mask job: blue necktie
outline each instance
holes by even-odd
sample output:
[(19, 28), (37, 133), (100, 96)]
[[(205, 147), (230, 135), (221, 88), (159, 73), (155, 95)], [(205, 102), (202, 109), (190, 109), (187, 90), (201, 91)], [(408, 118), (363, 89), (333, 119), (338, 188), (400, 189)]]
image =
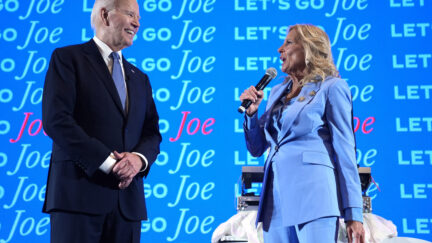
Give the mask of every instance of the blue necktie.
[(126, 94), (125, 85), (120, 63), (119, 60), (119, 54), (115, 52), (111, 52), (110, 56), (113, 60), (112, 73), (112, 77), (114, 81), (116, 87), (122, 104), (123, 110), (125, 110)]

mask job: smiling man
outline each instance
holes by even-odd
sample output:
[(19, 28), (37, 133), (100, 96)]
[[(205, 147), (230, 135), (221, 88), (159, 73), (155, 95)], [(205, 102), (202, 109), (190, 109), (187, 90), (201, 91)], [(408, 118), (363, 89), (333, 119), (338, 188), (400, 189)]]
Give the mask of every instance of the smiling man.
[(50, 214), (51, 224), (51, 242), (128, 243), (140, 242), (140, 221), (147, 219), (143, 187), (143, 177), (147, 175), (151, 166), (159, 152), (159, 145), (161, 141), (158, 124), (158, 116), (152, 95), (152, 90), (147, 76), (124, 59), (121, 53), (122, 49), (132, 45), (133, 39), (139, 28), (139, 8), (136, 0), (96, 0), (91, 15), (91, 23), (96, 36), (87, 43), (59, 48), (53, 52), (45, 82), (42, 107), (44, 129), (53, 141), (52, 154), (47, 184), (46, 196), (43, 211)]

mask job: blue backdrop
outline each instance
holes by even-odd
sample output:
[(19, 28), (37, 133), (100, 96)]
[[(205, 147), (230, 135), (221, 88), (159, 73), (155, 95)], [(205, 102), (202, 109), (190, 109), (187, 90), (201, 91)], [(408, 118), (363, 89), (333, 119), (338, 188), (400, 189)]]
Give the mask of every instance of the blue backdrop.
[[(160, 116), (160, 128), (163, 135), (162, 151), (145, 184), (150, 220), (142, 223), (142, 242), (209, 242), (215, 228), (235, 213), (236, 183), (241, 173), (241, 165), (263, 165), (264, 158), (253, 158), (246, 152), (242, 129), (243, 117), (236, 111), (239, 104), (238, 97), (245, 88), (256, 83), (268, 67), (275, 67), (280, 73), (270, 86), (282, 81), (278, 48), (285, 37), (287, 26), (297, 23), (312, 23), (325, 29), (331, 39), (334, 58), (342, 77), (348, 81), (353, 95), (358, 164), (372, 168), (372, 174), (380, 190), (373, 184), (367, 192), (373, 199), (373, 212), (397, 224), (399, 235), (432, 240), (432, 111), (431, 107), (432, 85), (432, 2), (427, 0), (229, 0), (140, 0), (141, 26), (133, 46), (124, 50), (125, 57), (150, 76), (154, 97)], [(0, 242), (49, 242), (49, 217), (41, 213), (52, 142), (43, 132), (41, 124), (41, 97), (44, 78), (52, 51), (57, 47), (85, 42), (94, 36), (90, 26), (90, 16), (93, 0), (0, 0), (0, 108)]]

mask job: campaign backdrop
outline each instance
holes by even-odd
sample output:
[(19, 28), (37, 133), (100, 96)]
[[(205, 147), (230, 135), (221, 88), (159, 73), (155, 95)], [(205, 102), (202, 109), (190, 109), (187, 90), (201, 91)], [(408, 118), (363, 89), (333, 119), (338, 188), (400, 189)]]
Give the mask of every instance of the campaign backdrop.
[[(284, 40), (288, 26), (298, 23), (310, 23), (322, 27), (330, 37), (334, 59), (342, 77), (348, 82), (352, 94), (354, 109), (354, 127), (357, 143), (357, 161), (360, 166), (371, 167), (375, 183), (366, 192), (372, 197), (373, 213), (392, 221), (397, 227), (399, 236), (432, 240), (432, 44), (432, 0), (169, 0), (139, 0), (141, 24), (133, 45), (123, 51), (124, 57), (150, 76), (154, 97), (160, 116), (160, 128), (163, 138), (160, 154), (144, 184), (150, 220), (141, 223), (142, 242), (209, 242), (216, 227), (236, 213), (235, 197), (239, 194), (238, 182), (242, 166), (262, 166), (266, 157), (254, 158), (246, 150), (242, 128), (243, 116), (237, 112), (241, 92), (251, 85), (255, 85), (269, 66), (278, 69), (278, 75), (264, 92), (266, 101), (271, 87), (283, 81), (285, 74), (280, 71), (281, 62), (277, 50)], [(42, 130), (41, 111), (42, 89), (51, 53), (55, 48), (87, 41), (94, 36), (89, 22), (93, 0), (0, 0), (0, 108), (0, 242), (49, 242), (49, 215), (41, 213), (51, 152), (51, 141)]]

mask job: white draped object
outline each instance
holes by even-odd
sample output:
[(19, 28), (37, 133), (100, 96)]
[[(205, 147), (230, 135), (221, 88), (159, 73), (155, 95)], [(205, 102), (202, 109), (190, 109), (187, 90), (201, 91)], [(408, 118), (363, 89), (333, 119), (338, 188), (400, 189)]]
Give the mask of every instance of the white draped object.
[[(233, 237), (237, 239), (243, 239), (249, 243), (263, 243), (262, 228), (260, 223), (256, 229), (255, 224), (257, 211), (253, 210), (254, 211), (241, 211), (234, 215), (227, 221), (218, 226), (213, 233), (211, 243), (217, 243), (224, 237)], [(403, 237), (397, 237), (397, 231), (396, 227), (392, 222), (372, 213), (363, 213), (365, 234), (365, 243), (429, 243), (427, 241)], [(346, 230), (345, 224), (343, 219), (340, 219), (340, 223), (338, 239), (338, 243), (347, 243)]]

